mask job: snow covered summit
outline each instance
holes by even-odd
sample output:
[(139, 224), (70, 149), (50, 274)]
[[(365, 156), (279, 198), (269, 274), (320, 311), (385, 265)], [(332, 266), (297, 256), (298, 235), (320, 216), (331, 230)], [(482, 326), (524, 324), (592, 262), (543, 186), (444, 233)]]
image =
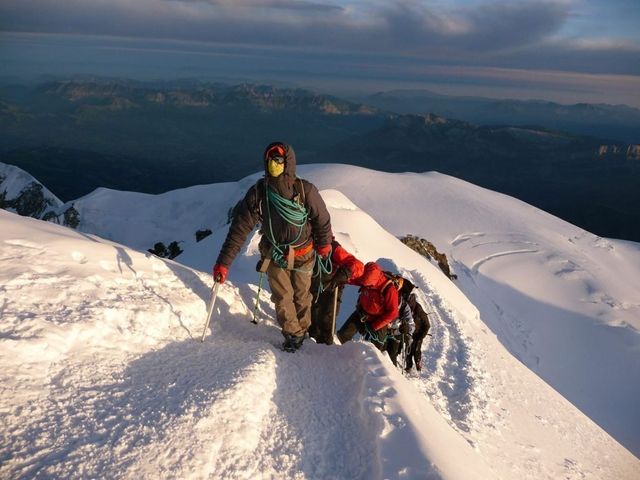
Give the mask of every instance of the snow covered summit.
[[(256, 178), (219, 186), (197, 187), (163, 194), (164, 208), (155, 210), (153, 196), (133, 213), (141, 236), (150, 222), (161, 225), (166, 218), (198, 208), (211, 214), (207, 224), (215, 233), (199, 243), (190, 238), (195, 221), (185, 230), (184, 253), (173, 262), (86, 234), (0, 211), (0, 341), (2, 436), (0, 440), (0, 476), (8, 478), (56, 477), (187, 478), (633, 478), (640, 461), (629, 452), (638, 436), (634, 426), (637, 413), (624, 405), (625, 395), (635, 395), (637, 328), (632, 294), (638, 257), (637, 245), (599, 239), (516, 200), (437, 174), (389, 174), (336, 165), (303, 167), (300, 173), (320, 187), (331, 214), (335, 233), (344, 246), (365, 261), (378, 259), (403, 273), (420, 287), (419, 298), (433, 319), (433, 337), (426, 343), (424, 372), (406, 379), (367, 342), (328, 347), (307, 341), (295, 356), (279, 351), (280, 336), (267, 295), (261, 296), (258, 327), (250, 324), (257, 287), (255, 236), (247, 242), (220, 294), (215, 317), (204, 345), (199, 343), (212, 279), (207, 272), (225, 235), (226, 212)], [(626, 377), (611, 380), (610, 398), (622, 408), (608, 409), (600, 405), (590, 413), (557, 386), (579, 395), (582, 382), (579, 362), (570, 362), (593, 340), (600, 350), (600, 369), (590, 373), (601, 378), (626, 358)], [(459, 282), (451, 283), (436, 267), (395, 238), (408, 232), (428, 238), (453, 259)], [(135, 240), (136, 230), (123, 226), (118, 211), (92, 198), (96, 209), (100, 208), (102, 236), (119, 242), (122, 234)], [(540, 325), (516, 290), (528, 289), (527, 278), (539, 289), (531, 293), (547, 323)], [(583, 274), (562, 276), (549, 259), (551, 253), (582, 268)], [(564, 343), (565, 362), (558, 365), (555, 344), (549, 345), (541, 334), (555, 330)], [(595, 311), (601, 331), (620, 331), (618, 343), (583, 326)], [(342, 320), (351, 312), (357, 292), (351, 288), (343, 299)], [(76, 201), (85, 221), (91, 221), (89, 197)], [(114, 206), (134, 203), (119, 201), (120, 192), (99, 191)], [(598, 290), (606, 291), (613, 304), (583, 301), (597, 298)], [(573, 290), (586, 284), (592, 297), (574, 297)], [(538, 301), (547, 281), (551, 305)], [(629, 441), (615, 428), (626, 422)], [(614, 268), (626, 281), (618, 281), (609, 271)], [(511, 282), (512, 292), (495, 284)], [(602, 418), (613, 419), (604, 430)], [(566, 372), (577, 372), (573, 383)]]

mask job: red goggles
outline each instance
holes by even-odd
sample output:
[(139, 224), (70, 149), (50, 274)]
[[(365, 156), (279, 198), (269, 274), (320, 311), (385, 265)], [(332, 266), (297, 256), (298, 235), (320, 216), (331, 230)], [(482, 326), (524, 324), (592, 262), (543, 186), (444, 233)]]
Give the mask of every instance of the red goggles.
[(279, 145), (275, 145), (267, 151), (265, 156), (267, 160), (272, 160), (279, 164), (283, 164), (285, 161), (286, 153), (283, 147)]

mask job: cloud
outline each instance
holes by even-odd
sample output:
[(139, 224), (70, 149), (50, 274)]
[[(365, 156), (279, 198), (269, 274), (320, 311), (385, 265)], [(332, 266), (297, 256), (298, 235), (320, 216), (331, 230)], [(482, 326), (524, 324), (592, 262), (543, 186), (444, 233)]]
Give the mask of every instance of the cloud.
[(561, 40), (558, 34), (572, 18), (572, 4), (565, 0), (524, 1), (516, 2), (501, 0), (466, 6), (449, 3), (445, 6), (414, 0), (388, 1), (220, 0), (47, 0), (21, 0), (20, 2), (0, 3), (0, 29), (7, 31), (90, 34), (212, 42), (220, 44), (303, 49), (338, 54), (366, 55), (371, 62), (376, 55), (404, 57), (408, 60), (503, 67), (561, 69), (574, 68), (580, 71), (607, 73), (612, 68), (618, 73), (637, 74), (638, 62), (632, 62), (637, 43), (626, 49), (613, 42), (600, 44), (598, 50), (584, 42)]
[(267, 9), (287, 10), (312, 12), (344, 11), (343, 7), (339, 5), (327, 3), (319, 3), (300, 0), (165, 0), (167, 1), (181, 3), (202, 3), (225, 8), (244, 8)]
[(528, 47), (517, 51), (498, 54), (485, 63), (495, 66), (524, 69), (563, 70), (567, 71), (600, 74), (640, 75), (640, 45), (626, 41), (616, 41), (608, 39), (566, 40), (553, 39), (542, 42), (534, 47)]

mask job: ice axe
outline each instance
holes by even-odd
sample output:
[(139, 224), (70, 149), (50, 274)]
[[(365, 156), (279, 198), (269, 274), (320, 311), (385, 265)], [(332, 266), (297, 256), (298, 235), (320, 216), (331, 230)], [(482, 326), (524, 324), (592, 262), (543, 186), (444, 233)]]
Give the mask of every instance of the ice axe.
[(217, 296), (220, 283), (217, 279), (214, 281), (214, 285), (212, 289), (211, 299), (210, 301), (207, 318), (201, 340), (201, 344), (204, 341), (208, 327), (210, 323), (214, 308), (215, 303)]
[(402, 334), (402, 338), (401, 357), (401, 362), (402, 374), (405, 375), (409, 372), (406, 371), (406, 363), (407, 355), (409, 350), (409, 342), (411, 338), (412, 338), (410, 334)]
[(336, 320), (337, 312), (338, 292), (338, 288), (340, 287), (336, 287), (335, 289), (334, 287), (333, 303), (332, 318), (332, 334), (335, 344), (336, 336)]
[(264, 273), (265, 272), (260, 271), (259, 281), (259, 285), (255, 303), (253, 314), (253, 318), (251, 321), (252, 324), (256, 325), (258, 324), (257, 317), (257, 311), (258, 313), (260, 295), (262, 288)]

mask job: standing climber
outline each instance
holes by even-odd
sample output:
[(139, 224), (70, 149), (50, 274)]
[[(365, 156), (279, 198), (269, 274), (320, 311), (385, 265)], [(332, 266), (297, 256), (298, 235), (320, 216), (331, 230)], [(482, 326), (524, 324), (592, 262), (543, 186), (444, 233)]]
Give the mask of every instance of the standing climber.
[(406, 358), (406, 364), (405, 368), (407, 372), (411, 370), (414, 362), (417, 370), (420, 371), (422, 368), (422, 344), (430, 329), (430, 324), (427, 313), (424, 310), (418, 301), (415, 293), (410, 293), (407, 299), (407, 304), (411, 309), (416, 327), (413, 336), (413, 340), (409, 351)]
[(330, 219), (326, 206), (317, 189), (313, 184), (296, 176), (296, 158), (292, 146), (281, 142), (275, 142), (267, 146), (263, 156), (265, 176), (252, 186), (235, 210), (230, 228), (213, 269), (214, 280), (224, 283), (230, 267), (249, 234), (257, 224), (261, 223), (259, 249), (262, 256), (258, 266), (260, 272), (266, 272), (278, 321), (284, 338), (283, 350), (293, 352), (299, 348), (311, 323), (311, 308), (312, 298), (310, 287), (315, 263), (326, 261), (331, 253), (331, 241), (332, 237)]
[[(412, 343), (412, 336), (415, 330), (415, 326), (412, 311), (406, 299), (400, 293), (399, 298), (399, 316), (390, 324), (386, 342), (383, 349), (386, 350), (394, 366), (397, 366), (397, 358), (399, 354), (402, 355), (403, 350), (407, 352), (410, 350)], [(403, 284), (409, 281), (401, 277), (395, 282), (395, 286), (402, 292)], [(401, 355), (401, 360), (404, 361), (406, 360)]]
[(331, 262), (332, 270), (326, 274), (314, 276), (312, 283), (311, 290), (315, 300), (311, 312), (311, 326), (309, 330), (310, 336), (315, 339), (317, 343), (333, 344), (334, 329), (335, 321), (340, 309), (342, 294), (345, 284), (350, 283), (362, 276), (364, 269), (363, 263), (345, 249), (333, 238), (332, 245)]

